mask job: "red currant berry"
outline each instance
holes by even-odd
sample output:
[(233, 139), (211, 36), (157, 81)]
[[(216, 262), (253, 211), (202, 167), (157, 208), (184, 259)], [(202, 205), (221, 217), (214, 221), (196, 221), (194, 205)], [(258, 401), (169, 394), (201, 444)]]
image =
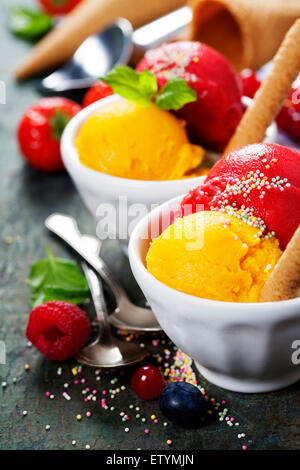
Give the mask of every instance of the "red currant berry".
[(279, 128), (287, 134), (291, 138), (299, 142), (300, 142), (300, 87), (298, 88), (293, 88), (286, 99), (280, 112), (276, 119), (276, 122)]
[(243, 88), (243, 95), (248, 97), (253, 98), (256, 92), (260, 86), (261, 82), (257, 77), (254, 71), (250, 69), (243, 69), (240, 74), (242, 82)]
[(162, 372), (156, 367), (149, 365), (141, 367), (135, 371), (131, 379), (131, 386), (136, 395), (143, 399), (148, 400), (154, 399), (158, 397), (161, 393), (164, 388), (165, 384), (164, 378)]

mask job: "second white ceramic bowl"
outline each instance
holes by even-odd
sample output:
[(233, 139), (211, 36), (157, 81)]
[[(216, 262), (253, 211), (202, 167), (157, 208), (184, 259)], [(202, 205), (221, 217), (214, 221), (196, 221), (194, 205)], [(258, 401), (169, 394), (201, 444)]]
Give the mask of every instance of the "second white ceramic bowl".
[[(297, 356), (300, 360), (300, 298), (278, 302), (256, 303), (234, 303), (209, 300), (184, 294), (161, 283), (148, 272), (145, 266), (145, 258), (150, 244), (149, 231), (150, 227), (155, 227), (162, 221), (168, 221), (168, 213), (182, 200), (182, 195), (162, 205), (143, 218), (134, 229), (129, 243), (129, 256), (131, 267), (137, 281), (164, 331), (177, 346), (195, 360), (198, 368), (202, 375), (213, 383), (229, 390), (248, 393), (272, 391), (289, 385), (300, 379), (300, 367), (297, 363)], [(165, 228), (162, 224), (161, 231)]]
[[(64, 164), (80, 194), (85, 204), (96, 219), (103, 219), (103, 228), (110, 233), (110, 238), (117, 238), (126, 243), (128, 240), (128, 236), (140, 218), (152, 209), (154, 205), (158, 205), (201, 184), (203, 177), (197, 177), (165, 181), (151, 181), (127, 179), (113, 176), (88, 168), (80, 162), (75, 144), (75, 140), (82, 125), (87, 119), (105, 105), (123, 99), (118, 95), (112, 95), (93, 104), (79, 112), (68, 124), (63, 134), (61, 144), (61, 151)], [(97, 235), (101, 237), (101, 223)]]

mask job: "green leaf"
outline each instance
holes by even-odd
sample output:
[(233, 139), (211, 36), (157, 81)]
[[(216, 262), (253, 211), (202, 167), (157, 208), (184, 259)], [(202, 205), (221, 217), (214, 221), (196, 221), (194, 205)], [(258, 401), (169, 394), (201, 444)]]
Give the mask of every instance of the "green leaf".
[(147, 97), (151, 97), (152, 95), (156, 94), (158, 90), (158, 86), (156, 77), (147, 70), (145, 69), (139, 74), (139, 87), (141, 91), (142, 94)]
[(70, 120), (71, 118), (63, 111), (59, 109), (55, 109), (53, 117), (50, 120), (50, 124), (52, 131), (53, 137), (58, 140), (60, 140), (63, 132), (66, 126)]
[(60, 300), (76, 304), (82, 303), (89, 295), (89, 288), (86, 280), (79, 270), (75, 262), (70, 260), (55, 258), (50, 248), (46, 248), (48, 255), (48, 259), (40, 260), (31, 266), (29, 276), (28, 282), (31, 289), (31, 308), (51, 300)]
[(143, 106), (148, 106), (152, 101), (152, 97), (157, 91), (157, 79), (149, 71), (145, 70), (141, 73), (137, 72), (130, 67), (123, 65), (119, 65), (111, 70), (106, 76), (101, 78), (105, 82), (118, 94), (127, 99), (134, 101)]
[(50, 15), (24, 7), (14, 7), (9, 10), (8, 15), (8, 26), (11, 31), (16, 35), (25, 39), (36, 39), (40, 37), (46, 33), (51, 29), (53, 25), (53, 21)]
[(177, 110), (181, 108), (186, 104), (190, 102), (196, 101), (197, 97), (195, 91), (188, 85), (186, 81), (180, 78), (174, 78), (167, 82), (157, 95), (155, 103), (159, 108), (167, 110)]
[(177, 110), (184, 106), (185, 104), (196, 100), (197, 96), (194, 90), (188, 85), (186, 81), (180, 78), (175, 78), (167, 82), (162, 89), (158, 92), (158, 86), (156, 77), (145, 69), (140, 73), (125, 65), (121, 65), (112, 69), (106, 76), (101, 78), (105, 82), (118, 94), (125, 98), (134, 101), (143, 106), (147, 106), (154, 102), (160, 109), (171, 110)]

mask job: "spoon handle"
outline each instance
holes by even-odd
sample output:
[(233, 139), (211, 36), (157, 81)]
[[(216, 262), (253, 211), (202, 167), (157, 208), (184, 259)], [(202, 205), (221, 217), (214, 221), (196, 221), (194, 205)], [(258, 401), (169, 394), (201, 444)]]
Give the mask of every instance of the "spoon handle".
[(102, 341), (104, 337), (110, 337), (110, 326), (108, 320), (108, 315), (106, 303), (104, 296), (102, 282), (100, 278), (96, 274), (94, 270), (88, 266), (86, 262), (83, 259), (81, 262), (81, 266), (88, 283), (91, 293), (97, 317), (99, 324), (99, 333), (101, 336)]
[(67, 215), (58, 213), (54, 213), (45, 220), (46, 227), (61, 238), (70, 246), (89, 264), (101, 275), (103, 279), (110, 288), (115, 297), (118, 307), (119, 307), (123, 300), (129, 301), (127, 294), (123, 288), (116, 279), (102, 259), (97, 255), (86, 249), (86, 244), (83, 243), (83, 237), (79, 230), (75, 219)]
[[(139, 51), (140, 59), (148, 49), (152, 49), (168, 41), (173, 40), (178, 37), (191, 22), (193, 14), (192, 9), (188, 6), (184, 6), (163, 16), (135, 30), (132, 35), (133, 46)], [(137, 54), (136, 50), (134, 54)]]

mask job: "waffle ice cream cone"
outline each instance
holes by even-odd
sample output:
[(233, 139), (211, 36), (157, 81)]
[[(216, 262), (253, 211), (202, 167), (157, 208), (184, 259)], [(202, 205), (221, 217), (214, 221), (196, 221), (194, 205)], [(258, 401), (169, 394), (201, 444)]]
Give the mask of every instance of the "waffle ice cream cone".
[(257, 69), (273, 57), (283, 39), (284, 35), (296, 19), (300, 17), (300, 2), (296, 0), (192, 0), (191, 5), (194, 11), (191, 29), (191, 39), (205, 42), (218, 50), (228, 58), (236, 69), (240, 70), (247, 67)]
[(296, 296), (300, 289), (300, 226), (299, 226), (283, 254), (276, 265), (265, 284), (261, 292), (260, 298), (260, 302), (285, 300), (296, 297)]
[(120, 17), (124, 17), (130, 21), (135, 29), (171, 11), (184, 5), (187, 0), (154, 0), (148, 1), (126, 0), (85, 0), (76, 7), (66, 18), (35, 46), (16, 71), (15, 76), (19, 80), (24, 79), (50, 68), (56, 66), (69, 59), (82, 42), (89, 36), (99, 32)]

